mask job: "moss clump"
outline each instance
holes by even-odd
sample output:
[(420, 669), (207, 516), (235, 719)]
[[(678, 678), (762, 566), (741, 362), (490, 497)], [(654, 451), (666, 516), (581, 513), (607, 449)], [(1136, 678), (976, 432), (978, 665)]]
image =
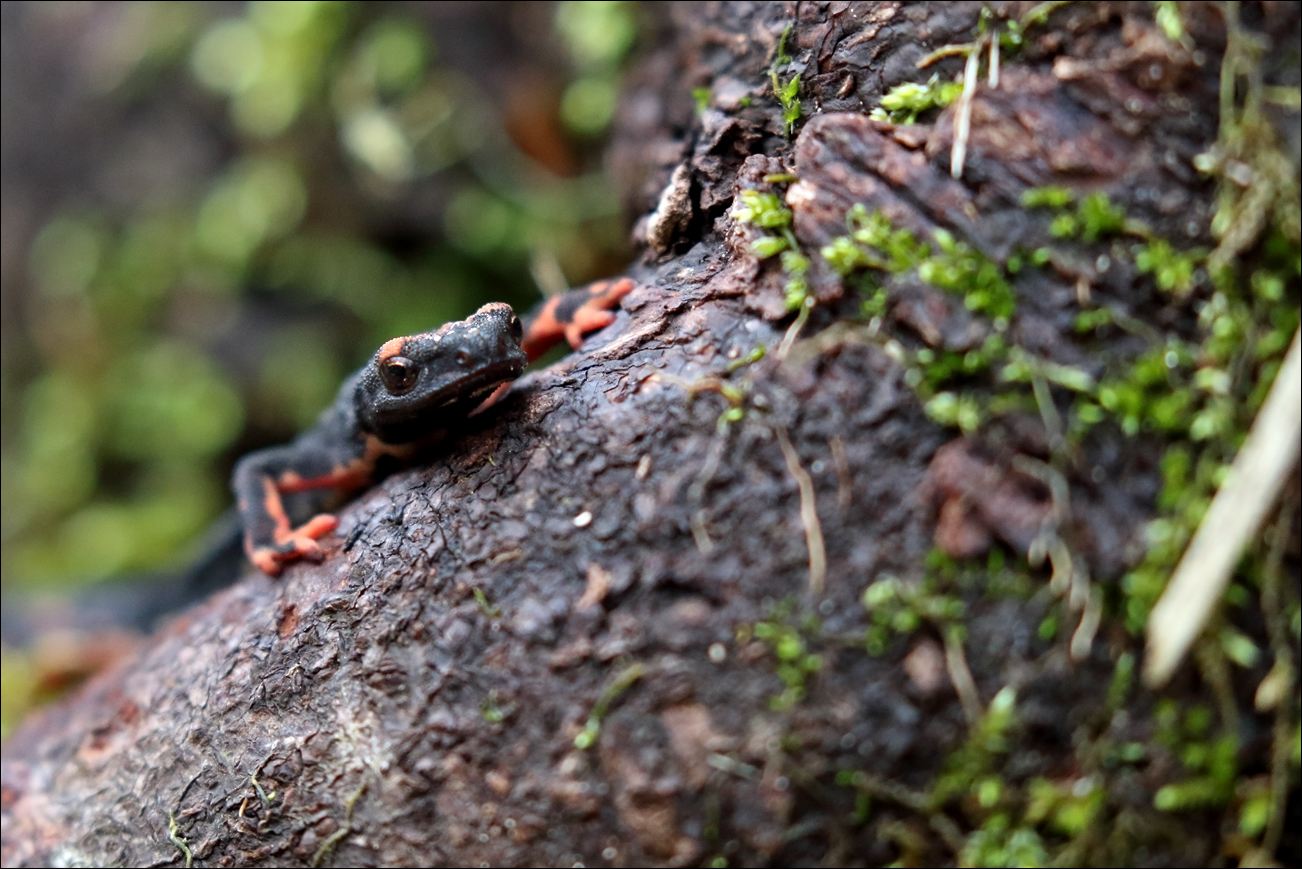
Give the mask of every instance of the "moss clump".
[(873, 269), (896, 274), (913, 269), (922, 281), (960, 296), (969, 310), (1007, 321), (1014, 309), (1014, 294), (999, 266), (946, 230), (938, 229), (933, 233), (935, 245), (920, 241), (908, 230), (894, 228), (881, 212), (869, 213), (862, 205), (856, 204), (846, 214), (848, 234), (837, 238), (821, 249), (820, 254), (836, 272), (845, 276), (864, 269)]
[(878, 107), (874, 108), (870, 114), (871, 119), (904, 125), (916, 123), (919, 116), (933, 109), (943, 108), (951, 104), (961, 94), (963, 87), (962, 82), (942, 81), (934, 74), (926, 83), (904, 83), (891, 88), (881, 99)]
[[(1278, 144), (1231, 100), (1233, 124), (1203, 161), (1206, 171), (1222, 174), (1222, 202), (1212, 231), (1222, 240), (1217, 250), (1181, 246), (1157, 234), (1101, 191), (1082, 195), (1060, 186), (1026, 191), (1022, 206), (1046, 211), (1051, 245), (992, 263), (944, 233), (926, 241), (857, 205), (846, 216), (847, 232), (819, 251), (828, 265), (861, 290), (866, 335), (899, 362), (932, 420), (974, 435), (1007, 409), (1038, 409), (1052, 438), (1051, 464), (1067, 481), (1096, 427), (1163, 446), (1155, 518), (1143, 529), (1144, 552), (1102, 610), (1137, 636), (1222, 481), (1298, 328), (1302, 248), (1297, 235), (1297, 178), (1276, 159)], [(1163, 698), (1149, 717), (1134, 708), (1135, 652), (1120, 652), (1103, 701), (1107, 714), (1074, 734), (1080, 774), (1064, 781), (1038, 777), (1020, 782), (1006, 775), (1006, 750), (1017, 741), (1016, 717), (974, 725), (968, 744), (951, 754), (931, 790), (906, 796), (863, 773), (843, 772), (838, 783), (855, 788), (867, 820), (869, 800), (887, 798), (936, 821), (941, 806), (960, 804), (973, 827), (956, 848), (960, 862), (987, 865), (1032, 865), (1073, 859), (1126, 860), (1137, 845), (1130, 830), (1152, 827), (1144, 812), (1228, 811), (1248, 849), (1277, 847), (1284, 800), (1299, 771), (1297, 693), (1276, 702), (1272, 774), (1243, 781), (1232, 668), (1249, 671), (1263, 658), (1262, 640), (1227, 623), (1209, 629), (1196, 661), (1220, 711)], [(1080, 257), (1082, 247), (1099, 246), (1149, 286), (1153, 302), (1197, 314), (1186, 330), (1161, 334), (1118, 309), (1083, 304), (1074, 321), (1079, 340), (1099, 349), (1100, 371), (1087, 371), (1043, 358), (1010, 340), (1006, 327), (1017, 318), (1016, 282), (1024, 271)], [(957, 567), (937, 554), (924, 582), (914, 585), (884, 576), (865, 590), (867, 652), (883, 655), (894, 640), (933, 622), (942, 632), (961, 629), (962, 601), (937, 591)], [(928, 347), (889, 332), (883, 319), (897, 277), (911, 275), (963, 298), (968, 309), (987, 318), (984, 343), (964, 352)], [(1262, 591), (1262, 605), (1276, 607), (1272, 644), (1298, 642), (1302, 612), (1295, 595), (1266, 604), (1266, 547), (1251, 548), (1225, 598), (1231, 607), (1244, 607)], [(1117, 805), (1107, 797), (1115, 779), (1170, 766), (1145, 809)], [(1040, 624), (1041, 641), (1058, 641), (1064, 616), (1056, 607)], [(1123, 354), (1110, 353), (1119, 330), (1141, 338), (1148, 346)], [(1227, 60), (1227, 68), (1243, 79), (1244, 65)], [(1242, 81), (1227, 93), (1252, 92)], [(1247, 143), (1269, 146), (1258, 155)]]
[(875, 657), (886, 653), (895, 637), (911, 635), (926, 624), (948, 633), (960, 643), (966, 634), (960, 622), (965, 612), (964, 603), (959, 598), (941, 590), (941, 583), (933, 570), (927, 576), (920, 584), (909, 583), (892, 576), (879, 577), (867, 586), (861, 596), (861, 603), (869, 614), (869, 626), (865, 634), (865, 648), (868, 654)]
[(806, 697), (806, 679), (822, 670), (823, 665), (822, 655), (810, 652), (804, 634), (816, 634), (820, 627), (817, 619), (812, 616), (806, 617), (799, 628), (790, 624), (790, 617), (782, 618), (789, 608), (780, 608), (774, 618), (754, 624), (753, 636), (768, 645), (777, 660), (777, 674), (784, 684), (782, 692), (770, 699), (770, 708), (776, 711), (787, 711)]

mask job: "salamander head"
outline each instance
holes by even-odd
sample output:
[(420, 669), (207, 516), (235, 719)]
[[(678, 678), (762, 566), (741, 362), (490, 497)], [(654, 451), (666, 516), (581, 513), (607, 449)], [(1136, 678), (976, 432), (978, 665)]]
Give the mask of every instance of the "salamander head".
[(520, 346), (522, 329), (509, 304), (490, 303), (465, 320), (448, 323), (436, 330), (391, 340), (383, 345), (359, 375), (354, 398), (359, 421), (363, 429), (376, 432), (384, 441), (396, 443), (413, 440), (469, 414), (499, 386), (520, 376), (528, 361)]

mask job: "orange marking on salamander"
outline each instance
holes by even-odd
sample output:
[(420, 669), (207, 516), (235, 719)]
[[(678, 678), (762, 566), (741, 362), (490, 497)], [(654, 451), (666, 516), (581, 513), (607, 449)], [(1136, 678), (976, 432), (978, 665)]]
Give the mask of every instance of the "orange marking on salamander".
[(377, 354), (377, 358), (379, 362), (383, 362), (391, 358), (402, 354), (406, 337), (398, 337), (389, 340), (381, 346)]
[(276, 489), (282, 493), (293, 493), (322, 488), (334, 488), (345, 489), (361, 487), (370, 482), (374, 468), (374, 458), (368, 456), (351, 461), (346, 464), (337, 464), (325, 475), (314, 477), (304, 477), (293, 471), (286, 471), (275, 481)]
[(564, 333), (564, 326), (555, 318), (555, 311), (561, 302), (561, 297), (554, 297), (546, 302), (539, 312), (521, 341), (520, 347), (532, 363), (554, 345), (558, 337)]
[(284, 510), (279, 489), (275, 481), (268, 478), (263, 480), (264, 490), (264, 496), (263, 507), (266, 514), (272, 518), (276, 525), (276, 532), (277, 536), (290, 528), (289, 520)]
[(578, 349), (585, 334), (605, 327), (616, 319), (615, 313), (611, 310), (621, 298), (631, 292), (636, 284), (630, 279), (624, 278), (617, 281), (599, 283), (591, 289), (591, 298), (575, 311), (573, 319), (565, 328), (564, 335), (572, 349)]
[(564, 323), (557, 319), (556, 311), (566, 296), (558, 296), (548, 300), (536, 316), (520, 345), (531, 361), (535, 360), (563, 337), (574, 350), (580, 346), (585, 334), (603, 328), (613, 322), (616, 316), (611, 310), (621, 299), (635, 288), (635, 282), (627, 277), (618, 280), (597, 282), (588, 288), (589, 298), (573, 312), (572, 319)]

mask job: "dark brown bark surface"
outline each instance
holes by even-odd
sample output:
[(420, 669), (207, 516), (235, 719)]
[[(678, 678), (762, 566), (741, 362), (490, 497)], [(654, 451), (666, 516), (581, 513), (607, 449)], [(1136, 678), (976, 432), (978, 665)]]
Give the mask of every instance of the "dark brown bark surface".
[[(858, 310), (839, 278), (816, 257), (809, 281), (820, 305), (787, 360), (774, 358), (788, 324), (781, 272), (749, 253), (755, 229), (736, 224), (728, 210), (739, 189), (773, 190), (793, 207), (795, 237), (810, 251), (845, 233), (844, 213), (857, 202), (924, 237), (941, 227), (996, 261), (1048, 242), (1047, 219), (1020, 206), (1024, 189), (1049, 184), (1106, 193), (1168, 237), (1206, 241), (1214, 191), (1188, 165), (1216, 136), (1217, 61), (1161, 45), (1147, 7), (1073, 6), (1031, 36), (998, 90), (977, 91), (964, 180), (949, 177), (952, 109), (931, 124), (896, 129), (865, 114), (891, 85), (920, 78), (915, 62), (935, 47), (972, 38), (980, 6), (880, 4), (717, 5), (681, 9), (665, 45), (645, 60), (627, 95), (615, 154), (648, 247), (618, 322), (564, 362), (524, 379), (498, 408), (425, 466), (395, 475), (348, 506), (326, 562), (270, 579), (256, 574), (174, 620), (131, 660), (25, 725), (5, 746), (3, 806), (5, 865), (182, 865), (168, 819), (200, 865), (585, 865), (812, 863), (954, 862), (968, 827), (962, 806), (909, 806), (969, 738), (969, 716), (946, 671), (945, 636), (926, 630), (896, 639), (884, 656), (864, 653), (864, 587), (882, 577), (918, 578), (934, 545), (952, 554), (982, 554), (996, 545), (1020, 559), (1052, 510), (1048, 488), (1014, 468), (1013, 456), (1047, 456), (1046, 432), (1031, 414), (1001, 416), (977, 443), (931, 422), (886, 348), (834, 323)], [(1073, 774), (1073, 738), (1099, 721), (1118, 655), (1139, 645), (1118, 626), (1104, 628), (1082, 661), (1036, 632), (1057, 598), (967, 590), (963, 649), (981, 708), (1005, 685), (1017, 688), (1019, 748), (1000, 773), (1016, 781)], [(1153, 444), (1094, 434), (1072, 477), (1074, 514), (1060, 531), (1105, 585), (1135, 561), (1160, 482)], [(1102, 359), (1071, 338), (1080, 284), (1123, 315), (1174, 331), (1192, 329), (1192, 309), (1160, 300), (1132, 269), (1082, 258), (1019, 278), (1010, 340), (1047, 360), (1097, 373)], [(1155, 813), (1146, 772), (1120, 778), (1106, 799), (1152, 822), (1117, 834), (1094, 855), (1187, 865), (1218, 858), (1219, 832), (1198, 817)], [(902, 278), (892, 286), (891, 329), (934, 347), (963, 351), (980, 345), (992, 328), (951, 295)], [(803, 701), (775, 710), (782, 650), (755, 637), (759, 623), (786, 624), (822, 659), (806, 676)], [(765, 74), (785, 25), (794, 21), (788, 48), (802, 72), (802, 124), (788, 141)], [(869, 824), (855, 820), (857, 794), (837, 772), (883, 780)], [(825, 580), (811, 563), (810, 496), (826, 554)], [(1216, 47), (1215, 16), (1189, 22), (1204, 51)], [(696, 114), (691, 88), (712, 88), (711, 106)], [(727, 388), (743, 414), (726, 426)], [(1134, 336), (1119, 335), (1109, 352), (1126, 354)], [(798, 177), (789, 187), (764, 180), (775, 172)]]

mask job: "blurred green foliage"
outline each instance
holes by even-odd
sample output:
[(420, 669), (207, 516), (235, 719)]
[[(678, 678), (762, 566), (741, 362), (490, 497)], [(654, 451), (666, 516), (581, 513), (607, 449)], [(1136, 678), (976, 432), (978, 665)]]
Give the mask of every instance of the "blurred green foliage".
[[(129, 3), (103, 21), (116, 66), (98, 99), (127, 108), (185, 96), (206, 117), (220, 162), (217, 172), (189, 178), (167, 195), (124, 210), (83, 198), (57, 207), (30, 243), (22, 329), (32, 351), (4, 370), (3, 571), (5, 583), (31, 587), (152, 569), (172, 561), (229, 502), (226, 479), (232, 462), (245, 450), (293, 436), (330, 400), (342, 377), (386, 338), (436, 326), (495, 298), (526, 307), (536, 300), (527, 274), (541, 262), (577, 285), (620, 265), (625, 236), (613, 187), (595, 170), (597, 141), (610, 125), (623, 62), (638, 36), (637, 7), (629, 3), (560, 3), (551, 10), (551, 31), (533, 35), (555, 69), (532, 69), (526, 56), (503, 78), (491, 57), (470, 71), (442, 61), (438, 6), (336, 2), (253, 2), (246, 4)], [(533, 126), (507, 117), (515, 84), (538, 91), (555, 95)], [(567, 172), (532, 157), (532, 136), (563, 148)]]

